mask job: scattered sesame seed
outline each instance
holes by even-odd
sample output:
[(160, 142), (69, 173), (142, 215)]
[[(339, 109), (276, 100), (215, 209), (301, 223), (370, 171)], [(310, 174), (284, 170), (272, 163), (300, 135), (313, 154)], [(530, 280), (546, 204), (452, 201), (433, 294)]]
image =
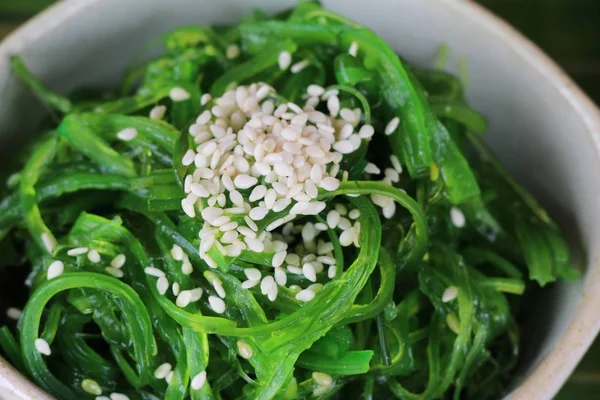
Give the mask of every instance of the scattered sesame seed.
[(316, 272), (313, 264), (309, 263), (305, 263), (302, 268), (302, 272), (305, 277), (309, 280), (313, 282), (316, 282)]
[(172, 101), (176, 102), (188, 100), (191, 96), (186, 90), (180, 87), (175, 87), (170, 90), (169, 95)]
[(286, 51), (281, 51), (278, 57), (278, 65), (281, 70), (286, 70), (290, 65), (292, 60), (290, 52)]
[(156, 283), (156, 287), (158, 292), (162, 295), (164, 295), (167, 291), (169, 286), (169, 282), (166, 276), (162, 276), (160, 277), (159, 277)]
[(275, 281), (273, 277), (269, 275), (266, 275), (262, 280), (260, 286), (261, 292), (264, 296), (265, 295), (271, 290), (274, 285), (276, 285)]
[(391, 164), (398, 174), (401, 174), (403, 170), (401, 165), (397, 156), (393, 155), (391, 155), (390, 158)]
[(191, 386), (193, 390), (198, 390), (202, 388), (205, 384), (206, 380), (206, 375), (207, 377), (206, 371), (202, 371), (193, 377), (191, 381)]
[(125, 254), (117, 254), (119, 255), (115, 256), (111, 262), (111, 266), (114, 268), (122, 268), (126, 261), (126, 257)]
[(94, 380), (90, 379), (83, 379), (81, 383), (81, 388), (86, 392), (93, 395), (101, 395), (102, 393), (102, 389), (98, 383)]
[(466, 224), (466, 220), (465, 216), (462, 211), (458, 208), (453, 206), (450, 210), (450, 217), (453, 224), (454, 225), (459, 228), (463, 228)]
[(391, 219), (395, 213), (396, 208), (396, 204), (392, 201), (382, 208), (382, 212), (383, 216), (387, 219)]
[(172, 365), (169, 363), (162, 363), (154, 372), (154, 377), (157, 379), (164, 379), (167, 375), (172, 369)]
[(305, 59), (291, 66), (291, 72), (294, 73), (294, 74), (299, 72), (305, 68), (310, 64), (310, 61)]
[(177, 297), (180, 292), (180, 287), (179, 283), (175, 282), (171, 285), (173, 295)]
[(131, 127), (129, 127), (117, 132), (116, 137), (121, 140), (124, 141), (130, 141), (136, 138), (136, 137), (138, 133), (136, 129)]
[(166, 384), (170, 384), (172, 379), (174, 375), (174, 371), (170, 371), (165, 378), (165, 381), (168, 383)]
[(385, 135), (390, 135), (398, 128), (399, 122), (400, 122), (399, 117), (394, 117), (386, 126), (384, 131)]
[(51, 355), (51, 350), (49, 345), (47, 341), (43, 339), (39, 338), (35, 340), (34, 344), (37, 351), (42, 354), (47, 356)]
[(9, 307), (6, 311), (6, 314), (8, 318), (15, 320), (19, 320), (22, 314), (22, 310), (18, 309), (20, 308), (13, 307)]
[(241, 52), (239, 46), (235, 44), (230, 44), (226, 49), (226, 57), (229, 59), (233, 59), (238, 58)]
[(162, 105), (158, 105), (154, 107), (153, 107), (150, 112), (149, 114), (149, 118), (153, 120), (161, 120), (163, 119), (167, 109), (166, 106)]
[(357, 41), (353, 41), (350, 46), (348, 52), (351, 56), (355, 57), (357, 56), (358, 48), (358, 43)]
[(179, 294), (176, 299), (176, 305), (181, 308), (184, 308), (188, 306), (191, 301), (192, 297), (192, 293), (188, 290), (184, 290), (179, 293)]
[(47, 279), (49, 280), (54, 278), (60, 275), (64, 272), (64, 264), (61, 260), (56, 260), (51, 263), (48, 268), (47, 275)]
[(347, 229), (342, 232), (339, 238), (340, 244), (345, 247), (350, 246), (353, 242), (355, 231), (356, 230), (352, 227)]
[(221, 298), (214, 296), (210, 295), (208, 299), (210, 307), (212, 308), (212, 310), (219, 314), (221, 314), (225, 312), (226, 308), (226, 306), (224, 302)]
[(303, 290), (302, 290), (296, 294), (295, 299), (303, 302), (307, 302), (311, 300), (315, 297), (315, 293), (313, 290), (309, 289), (305, 289)]
[(160, 277), (158, 278), (165, 276), (165, 273), (161, 270), (157, 268), (153, 267), (146, 267), (144, 270), (145, 274), (156, 277)]
[(239, 355), (243, 358), (248, 359), (250, 359), (253, 355), (253, 350), (251, 346), (247, 343), (242, 341), (237, 341), (237, 346)]
[(313, 380), (320, 386), (330, 387), (332, 384), (333, 380), (331, 376), (325, 373), (319, 372), (313, 372), (312, 375)]
[(101, 257), (98, 251), (94, 249), (92, 249), (87, 253), (87, 257), (90, 262), (94, 263), (98, 263), (101, 261)]
[(116, 278), (121, 278), (125, 275), (124, 274), (123, 270), (117, 268), (111, 267), (105, 267), (104, 269), (106, 273)]
[(171, 250), (170, 252), (173, 259), (179, 261), (183, 260), (184, 256), (184, 254), (183, 250), (180, 246), (175, 244), (176, 245), (173, 245)]
[(85, 254), (88, 252), (88, 248), (86, 247), (76, 247), (78, 248), (73, 248), (67, 251), (67, 255), (72, 256), (76, 256), (80, 255)]
[(453, 300), (457, 298), (458, 294), (458, 288), (455, 286), (448, 286), (444, 291), (442, 295), (442, 301), (445, 303), (451, 302)]
[[(110, 399), (113, 400), (130, 400), (130, 398), (124, 394), (115, 392), (113, 392), (112, 394), (111, 392)], [(172, 372), (171, 373), (172, 375)]]

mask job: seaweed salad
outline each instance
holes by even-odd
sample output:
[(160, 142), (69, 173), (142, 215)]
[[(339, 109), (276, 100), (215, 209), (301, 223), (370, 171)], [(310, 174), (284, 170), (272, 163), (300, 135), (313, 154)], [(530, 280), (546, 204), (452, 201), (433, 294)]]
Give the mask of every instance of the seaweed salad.
[(162, 56), (147, 61), (133, 60), (119, 88), (76, 92), (67, 97), (48, 90), (17, 55), (10, 60), (14, 72), (58, 118), (43, 125), (36, 140), (21, 154), (21, 169), (9, 177), (0, 207), (1, 274), (22, 274), (28, 299), (7, 309), (8, 324), (0, 328), (0, 352), (22, 373), (57, 399), (133, 400), (170, 399), (493, 399), (505, 394), (519, 358), (521, 335), (516, 316), (522, 295), (533, 288), (579, 276), (570, 265), (568, 247), (557, 226), (533, 198), (509, 176), (482, 141), (487, 120), (466, 104), (462, 80), (439, 69), (421, 69), (405, 61), (381, 38), (368, 29), (311, 1), (273, 16), (258, 11), (232, 26), (182, 26), (161, 38)]

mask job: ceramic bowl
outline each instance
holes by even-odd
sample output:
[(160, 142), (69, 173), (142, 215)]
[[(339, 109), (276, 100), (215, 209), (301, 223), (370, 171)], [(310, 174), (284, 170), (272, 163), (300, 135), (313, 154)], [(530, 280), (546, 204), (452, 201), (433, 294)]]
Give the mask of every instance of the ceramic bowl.
[[(324, 5), (362, 23), (376, 31), (407, 59), (419, 65), (431, 65), (440, 43), (448, 43), (452, 52), (451, 66), (456, 66), (459, 59), (465, 60), (470, 72), (467, 93), (470, 103), (489, 118), (490, 130), (487, 139), (503, 163), (550, 211), (567, 233), (574, 247), (581, 248), (583, 275), (581, 281), (549, 287), (536, 301), (539, 316), (532, 320), (530, 334), (523, 345), (524, 355), (511, 387), (507, 389), (507, 399), (551, 399), (570, 374), (600, 329), (600, 267), (598, 258), (600, 247), (600, 115), (592, 103), (554, 63), (530, 42), (509, 26), (472, 2), (449, 0), (324, 0)], [(54, 5), (8, 37), (0, 46), (0, 161), (31, 135), (44, 109), (10, 73), (8, 59), (11, 54), (20, 54), (33, 72), (54, 89), (64, 92), (82, 85), (115, 83), (142, 44), (180, 25), (231, 22), (258, 7), (272, 13), (293, 4), (291, 0), (170, 0), (67, 0)], [(0, 399), (43, 399), (47, 396), (15, 371), (8, 363), (0, 358)]]

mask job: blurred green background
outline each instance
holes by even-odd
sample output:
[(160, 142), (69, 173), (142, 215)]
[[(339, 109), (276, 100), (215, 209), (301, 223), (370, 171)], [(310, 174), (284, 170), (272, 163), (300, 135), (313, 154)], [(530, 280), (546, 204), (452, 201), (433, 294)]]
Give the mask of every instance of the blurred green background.
[[(478, 2), (509, 22), (534, 42), (562, 66), (565, 71), (580, 85), (596, 103), (600, 105), (600, 0), (478, 0)], [(600, 340), (593, 346), (556, 399), (561, 400), (585, 400), (600, 399)], [(55, 0), (0, 0), (0, 39), (34, 14), (51, 4)]]

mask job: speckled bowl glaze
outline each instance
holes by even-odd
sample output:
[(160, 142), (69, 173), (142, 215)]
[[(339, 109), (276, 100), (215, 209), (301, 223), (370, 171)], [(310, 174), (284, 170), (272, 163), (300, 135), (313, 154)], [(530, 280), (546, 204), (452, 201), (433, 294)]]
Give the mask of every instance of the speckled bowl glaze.
[[(582, 248), (580, 262), (585, 271), (580, 282), (551, 286), (536, 301), (540, 316), (531, 321), (530, 334), (524, 344), (523, 361), (507, 394), (508, 399), (551, 399), (570, 374), (600, 329), (600, 209), (598, 202), (600, 195), (600, 115), (592, 103), (559, 68), (531, 43), (510, 27), (474, 3), (454, 0), (323, 0), (326, 6), (362, 23), (376, 31), (409, 60), (420, 65), (430, 65), (441, 42), (447, 43), (452, 50), (451, 65), (457, 65), (458, 58), (465, 59), (471, 71), (467, 94), (471, 103), (490, 119), (490, 130), (487, 140), (511, 172), (546, 206), (568, 234), (574, 248)], [(45, 109), (11, 75), (7, 59), (13, 54), (20, 54), (32, 70), (53, 88), (63, 92), (84, 84), (105, 84), (115, 82), (137, 49), (148, 40), (182, 24), (230, 22), (258, 7), (274, 12), (294, 4), (291, 0), (75, 0), (67, 0), (54, 5), (8, 37), (0, 46), (0, 162), (31, 134)], [(50, 398), (0, 358), (0, 399), (42, 399)]]

